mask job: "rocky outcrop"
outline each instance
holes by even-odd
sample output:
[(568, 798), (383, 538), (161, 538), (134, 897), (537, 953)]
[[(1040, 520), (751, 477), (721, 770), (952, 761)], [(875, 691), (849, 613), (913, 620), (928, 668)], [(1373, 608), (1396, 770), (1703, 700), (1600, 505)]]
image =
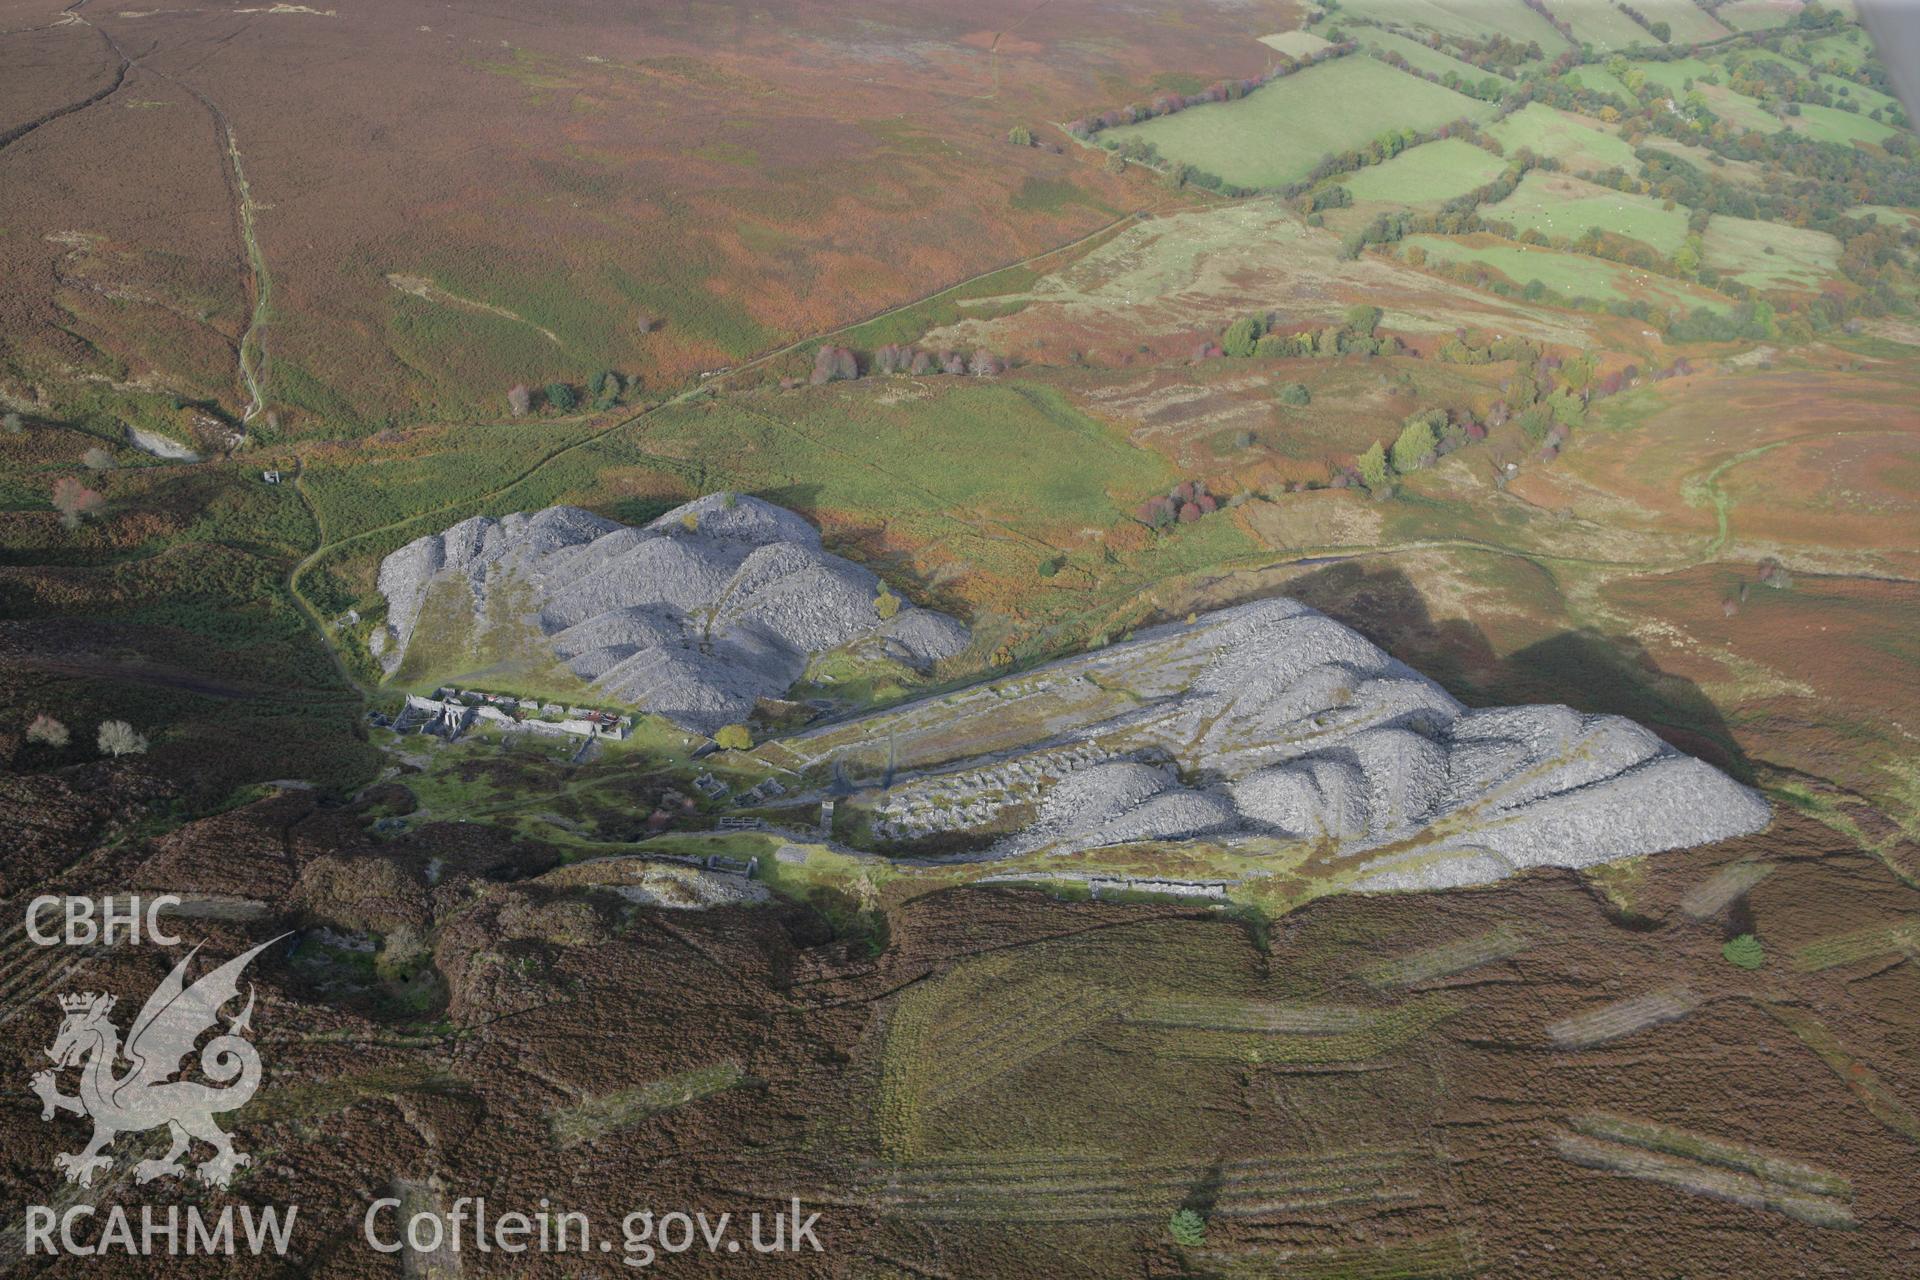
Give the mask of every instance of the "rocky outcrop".
[(780, 696), (803, 674), (812, 656), (870, 639), (877, 653), (921, 670), (964, 649), (970, 637), (966, 626), (946, 615), (905, 605), (882, 617), (883, 586), (873, 573), (823, 549), (818, 530), (792, 511), (750, 497), (716, 493), (675, 509), (643, 528), (628, 526), (573, 507), (467, 520), (409, 544), (383, 560), (377, 581), (389, 612), (371, 647), (389, 674), (398, 669), (415, 637), (431, 593), (456, 589), (458, 626), (477, 633), (502, 625), (501, 612), (570, 673), (603, 696), (707, 733), (749, 716), (759, 698)]

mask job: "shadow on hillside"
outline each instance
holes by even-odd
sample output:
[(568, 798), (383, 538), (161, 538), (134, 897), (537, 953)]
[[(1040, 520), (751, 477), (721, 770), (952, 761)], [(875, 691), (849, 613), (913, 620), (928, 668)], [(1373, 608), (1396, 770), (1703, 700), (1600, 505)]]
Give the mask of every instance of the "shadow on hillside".
[(945, 613), (972, 624), (973, 609), (970, 603), (921, 569), (915, 567), (897, 546), (888, 543), (886, 522), (877, 519), (867, 524), (824, 523), (819, 508), (822, 487), (811, 482), (755, 490), (753, 496), (796, 512), (823, 531), (826, 548), (879, 574), (895, 592), (899, 592), (913, 603)]
[(1584, 712), (1618, 714), (1647, 726), (1680, 749), (1714, 764), (1744, 781), (1751, 781), (1752, 770), (1720, 711), (1693, 681), (1662, 670), (1638, 639), (1585, 629), (1570, 630), (1502, 656), (1479, 627), (1464, 619), (1435, 619), (1416, 585), (1403, 571), (1349, 562), (1326, 566), (1265, 594), (1295, 598), (1338, 619), (1474, 706), (1559, 702)]

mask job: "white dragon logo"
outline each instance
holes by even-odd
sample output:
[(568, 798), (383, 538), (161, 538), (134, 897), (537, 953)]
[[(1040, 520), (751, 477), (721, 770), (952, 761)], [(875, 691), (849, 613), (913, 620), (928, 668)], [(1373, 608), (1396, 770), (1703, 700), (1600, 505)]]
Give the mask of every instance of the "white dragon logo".
[[(203, 1033), (217, 1026), (221, 1007), (238, 995), (240, 973), (259, 953), (281, 939), (275, 938), (242, 954), (187, 987), (184, 975), (198, 947), (181, 960), (148, 999), (130, 1028), (124, 1052), (130, 1069), (116, 1076), (122, 1053), (119, 1031), (108, 1018), (116, 997), (97, 993), (65, 994), (58, 999), (66, 1017), (48, 1054), (57, 1067), (32, 1076), (32, 1087), (43, 1103), (43, 1121), (62, 1109), (94, 1120), (93, 1139), (80, 1154), (57, 1154), (53, 1163), (72, 1182), (91, 1187), (94, 1173), (114, 1164), (104, 1151), (119, 1134), (168, 1126), (172, 1145), (163, 1158), (143, 1160), (134, 1168), (138, 1183), (188, 1172), (181, 1158), (196, 1138), (214, 1147), (216, 1154), (193, 1171), (202, 1182), (224, 1188), (251, 1157), (236, 1151), (228, 1134), (213, 1121), (214, 1114), (240, 1108), (253, 1097), (263, 1075), (259, 1055), (247, 1038), (254, 999), (250, 987), (246, 1007), (200, 1053), (201, 1072), (217, 1086), (173, 1079)], [(83, 1064), (77, 1097), (58, 1092), (57, 1070)]]

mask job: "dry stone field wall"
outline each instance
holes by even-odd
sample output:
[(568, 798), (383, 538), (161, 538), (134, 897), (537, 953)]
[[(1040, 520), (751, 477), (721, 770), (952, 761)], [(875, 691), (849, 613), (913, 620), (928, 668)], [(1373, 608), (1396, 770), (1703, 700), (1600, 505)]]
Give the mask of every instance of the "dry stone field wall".
[(1255, 852), (1279, 842), (1311, 842), (1357, 864), (1354, 886), (1364, 890), (1429, 888), (1491, 881), (1532, 865), (1576, 866), (1739, 836), (1767, 826), (1770, 809), (1757, 794), (1629, 721), (1550, 705), (1472, 710), (1341, 623), (1284, 598), (1245, 605), (1157, 629), (1103, 650), (901, 709), (793, 736), (763, 749), (769, 763), (865, 781), (878, 837), (895, 840), (970, 830), (983, 836), (973, 857), (988, 859), (1158, 841), (1202, 839)]
[(822, 548), (819, 531), (792, 511), (750, 497), (714, 493), (669, 512), (644, 527), (632, 527), (566, 505), (503, 518), (475, 517), (405, 546), (384, 559), (377, 579), (389, 611), (372, 644), (389, 675), (398, 669), (419, 627), (449, 625), (427, 607), (430, 595), (453, 600), (454, 629), (471, 635), (509, 627), (604, 696), (707, 734), (747, 718), (760, 698), (780, 696), (804, 673), (811, 657), (860, 641), (873, 653), (921, 670), (964, 649), (970, 637), (966, 626), (945, 615), (903, 604), (883, 617), (883, 586), (873, 573)]

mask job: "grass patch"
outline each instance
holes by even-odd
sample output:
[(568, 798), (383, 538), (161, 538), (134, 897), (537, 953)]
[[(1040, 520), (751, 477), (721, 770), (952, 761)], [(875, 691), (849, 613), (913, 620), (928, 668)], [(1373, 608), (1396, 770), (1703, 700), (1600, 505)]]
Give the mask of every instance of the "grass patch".
[(1785, 121), (1793, 131), (1817, 140), (1848, 146), (1861, 142), (1878, 144), (1884, 142), (1899, 131), (1890, 126), (1873, 120), (1865, 114), (1850, 113), (1837, 108), (1808, 103), (1802, 104), (1800, 114)]
[(1009, 200), (1010, 207), (1018, 211), (1057, 214), (1077, 205), (1113, 216), (1118, 212), (1110, 205), (1069, 179), (1046, 178), (1035, 175), (1027, 177), (1020, 188)]
[(1829, 233), (1777, 223), (1714, 215), (1703, 238), (1706, 264), (1754, 288), (1814, 291), (1837, 272), (1841, 251), (1840, 243)]
[(1503, 83), (1500, 76), (1433, 48), (1422, 42), (1393, 32), (1374, 28), (1367, 28), (1353, 33), (1364, 49), (1395, 53), (1402, 57), (1415, 69), (1440, 76), (1451, 72), (1476, 84), (1488, 78)]
[(1727, 305), (1724, 298), (1673, 279), (1590, 256), (1518, 244), (1483, 235), (1455, 238), (1421, 235), (1406, 238), (1405, 245), (1422, 249), (1431, 261), (1475, 263), (1483, 266), (1519, 287), (1538, 279), (1554, 298), (1564, 301), (1585, 299), (1604, 303), (1644, 298), (1666, 307), (1722, 309)]
[(1345, 184), (1357, 202), (1375, 201), (1409, 205), (1442, 202), (1467, 193), (1497, 178), (1506, 168), (1507, 162), (1483, 149), (1460, 139), (1445, 139), (1415, 147), (1382, 164), (1361, 169), (1346, 177)]
[(741, 1084), (746, 1078), (738, 1064), (728, 1061), (696, 1069), (557, 1109), (551, 1114), (550, 1125), (555, 1143), (564, 1148), (588, 1143), (657, 1115)]
[(1134, 137), (1154, 144), (1165, 158), (1190, 164), (1238, 187), (1275, 188), (1303, 178), (1324, 155), (1362, 146), (1388, 129), (1429, 129), (1457, 119), (1486, 119), (1494, 107), (1414, 77), (1371, 58), (1348, 56), (1273, 82), (1237, 101), (1203, 105), (1141, 124), (1110, 130), (1101, 136), (1123, 140)]
[(1617, 167), (1632, 173), (1638, 166), (1632, 147), (1611, 130), (1596, 122), (1538, 103), (1532, 103), (1487, 129), (1511, 154), (1524, 146), (1539, 155), (1557, 157), (1569, 170), (1596, 171)]
[(1550, 8), (1555, 17), (1567, 23), (1578, 42), (1592, 45), (1596, 51), (1609, 52), (1635, 46), (1658, 46), (1660, 42), (1651, 33), (1628, 17), (1612, 0), (1553, 0)]
[(1518, 230), (1532, 229), (1551, 237), (1574, 241), (1592, 228), (1642, 242), (1664, 255), (1672, 255), (1684, 242), (1688, 217), (1681, 208), (1663, 209), (1659, 200), (1618, 192), (1573, 178), (1534, 170), (1506, 200), (1482, 210), (1486, 219), (1509, 222)]
[(1482, 39), (1501, 34), (1523, 45), (1535, 40), (1549, 58), (1567, 48), (1566, 39), (1545, 19), (1518, 0), (1346, 0), (1332, 20), (1337, 24), (1342, 17), (1369, 19), (1386, 26), (1423, 28), (1445, 35)]

